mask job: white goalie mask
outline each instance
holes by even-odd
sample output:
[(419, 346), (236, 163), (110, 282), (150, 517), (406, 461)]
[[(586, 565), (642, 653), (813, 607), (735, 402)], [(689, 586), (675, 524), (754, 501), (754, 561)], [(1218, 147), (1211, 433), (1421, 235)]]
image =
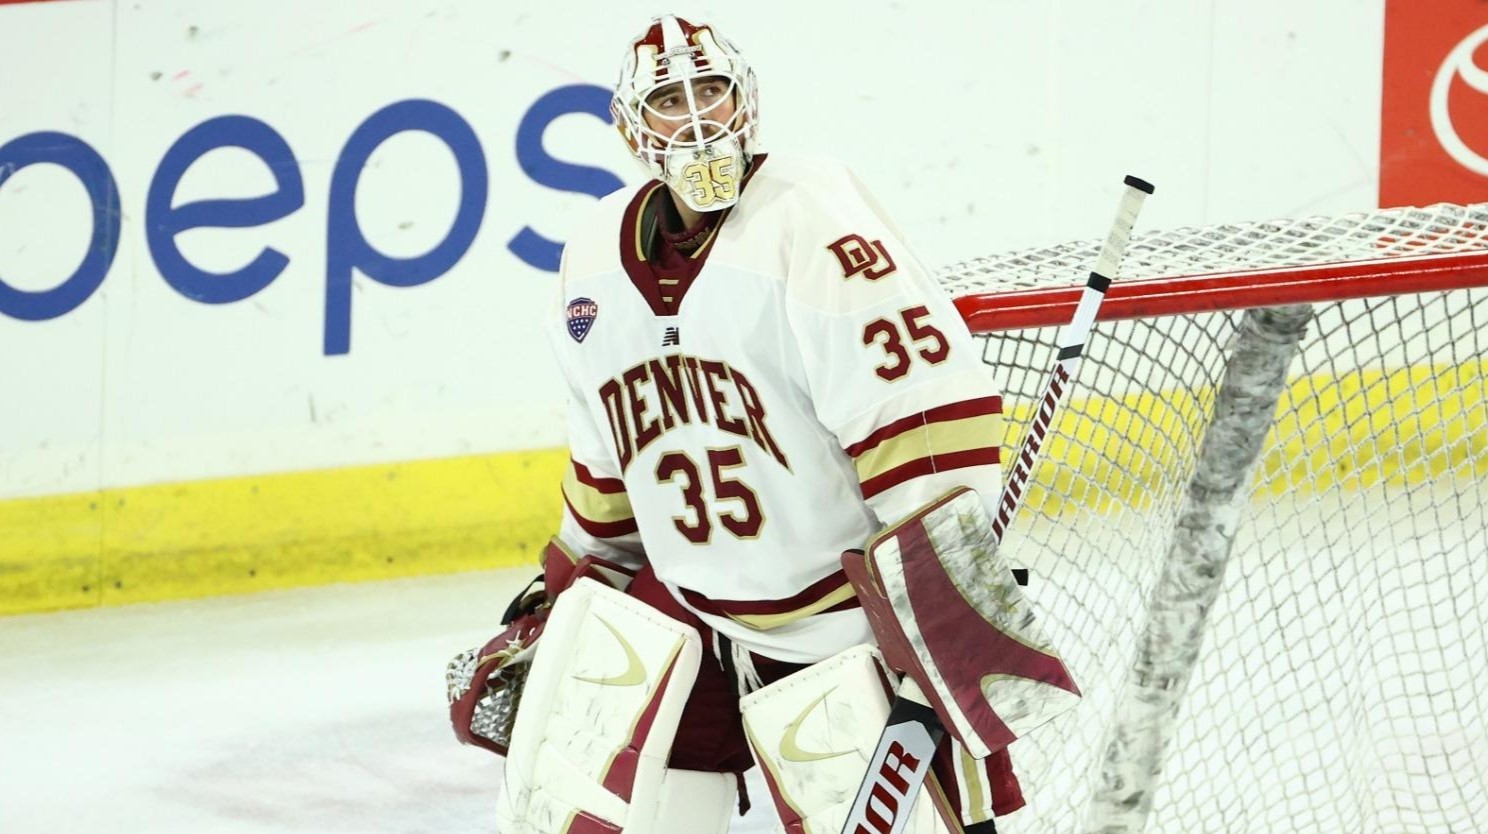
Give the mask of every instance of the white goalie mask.
[(630, 43), (611, 105), (615, 123), (633, 152), (652, 177), (665, 183), (694, 211), (709, 212), (728, 208), (738, 200), (741, 181), (756, 148), (758, 104), (755, 76), (736, 47), (705, 25), (694, 25), (671, 14), (655, 18), (649, 28)]

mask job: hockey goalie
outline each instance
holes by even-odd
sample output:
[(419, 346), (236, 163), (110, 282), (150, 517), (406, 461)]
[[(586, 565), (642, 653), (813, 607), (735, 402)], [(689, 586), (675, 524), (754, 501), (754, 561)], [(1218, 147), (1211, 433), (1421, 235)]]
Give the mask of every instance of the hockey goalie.
[[(565, 248), (555, 304), (544, 323), (568, 389), (570, 465), (562, 484), (563, 520), (544, 556), (544, 574), (507, 612), (508, 631), (450, 666), (451, 715), (459, 738), (507, 756), (496, 812), (502, 834), (724, 832), (737, 808), (768, 801), (783, 832), (840, 831), (886, 720), (902, 672), (919, 677), (948, 733), (919, 798), (880, 797), (876, 821), (907, 814), (911, 832), (985, 833), (1024, 803), (1007, 748), (1019, 735), (1073, 703), (1079, 692), (1027, 615), (1027, 606), (987, 534), (988, 512), (1000, 492), (1001, 399), (962, 320), (891, 221), (849, 169), (831, 159), (762, 152), (755, 76), (736, 47), (710, 27), (662, 15), (628, 45), (613, 101), (614, 122), (651, 181), (607, 197)], [(742, 774), (758, 764), (770, 796), (744, 796)]]

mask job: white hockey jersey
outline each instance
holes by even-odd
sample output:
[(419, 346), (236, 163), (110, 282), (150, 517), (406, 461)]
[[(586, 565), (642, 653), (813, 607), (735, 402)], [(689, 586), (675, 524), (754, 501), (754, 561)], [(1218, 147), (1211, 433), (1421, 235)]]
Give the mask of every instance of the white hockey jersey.
[(812, 662), (873, 637), (838, 561), (845, 549), (862, 548), (878, 530), (959, 484), (973, 486), (991, 509), (1000, 489), (1001, 400), (977, 347), (947, 296), (905, 245), (901, 235), (855, 177), (837, 161), (772, 154), (756, 158), (739, 200), (681, 274), (659, 275), (645, 259), (656, 203), (669, 197), (659, 182), (601, 200), (595, 221), (567, 244), (549, 330), (570, 394), (568, 428), (572, 460), (563, 484), (565, 514), (558, 538), (567, 549), (634, 565), (644, 558), (677, 598), (723, 635), (760, 654), (791, 662)]

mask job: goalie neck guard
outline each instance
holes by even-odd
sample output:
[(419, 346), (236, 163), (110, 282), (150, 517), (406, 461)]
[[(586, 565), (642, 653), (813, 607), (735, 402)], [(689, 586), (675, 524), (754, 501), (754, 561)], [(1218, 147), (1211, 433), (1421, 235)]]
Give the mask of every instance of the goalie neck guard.
[(706, 25), (695, 25), (670, 14), (653, 19), (647, 30), (630, 42), (611, 104), (614, 121), (631, 150), (653, 178), (662, 181), (694, 211), (707, 212), (725, 209), (737, 202), (740, 182), (757, 148), (757, 89), (754, 75), (737, 48)]

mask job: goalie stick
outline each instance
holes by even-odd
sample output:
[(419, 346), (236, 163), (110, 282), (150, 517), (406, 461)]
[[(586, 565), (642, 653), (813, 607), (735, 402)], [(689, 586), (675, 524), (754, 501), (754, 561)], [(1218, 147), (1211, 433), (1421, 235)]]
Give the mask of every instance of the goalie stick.
[[(915, 678), (906, 674), (898, 689), (886, 725), (843, 826), (841, 834), (900, 834), (909, 820), (909, 812), (946, 730)], [(1090, 274), (1073, 318), (1058, 337), (1056, 360), (999, 499), (992, 523), (992, 534), (999, 544), (1020, 503), (1058, 408), (1067, 393), (1104, 296), (1126, 250), (1135, 221), (1146, 196), (1153, 193), (1154, 187), (1140, 178), (1126, 176), (1117, 215)]]

